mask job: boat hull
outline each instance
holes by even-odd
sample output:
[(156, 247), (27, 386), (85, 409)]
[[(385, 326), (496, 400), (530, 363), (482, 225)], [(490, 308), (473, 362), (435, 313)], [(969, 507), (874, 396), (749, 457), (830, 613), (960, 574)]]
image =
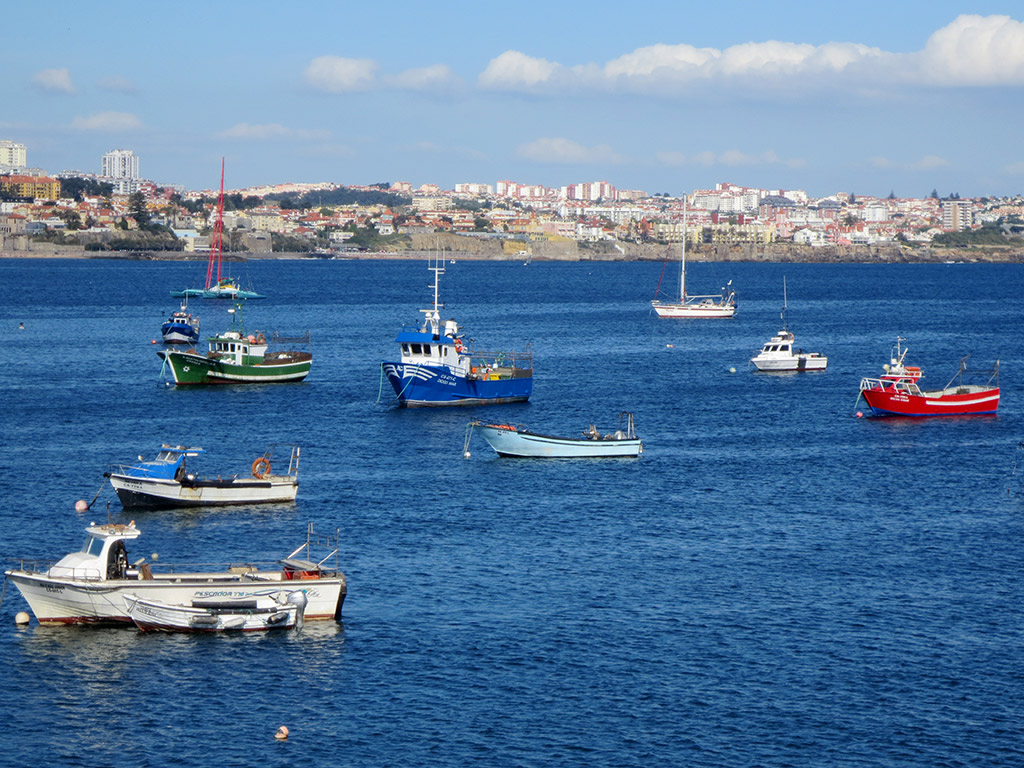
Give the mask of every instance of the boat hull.
[(164, 343), (169, 344), (181, 344), (190, 345), (198, 343), (200, 339), (200, 335), (193, 327), (185, 324), (165, 324), (162, 328), (162, 338)]
[(526, 369), (511, 369), (513, 374), (506, 378), (471, 379), (446, 366), (440, 367), (398, 363), (383, 363), (383, 370), (395, 392), (401, 407), (438, 407), (480, 405), (521, 402), (528, 401), (532, 393), (532, 375), (521, 375)]
[(783, 358), (757, 357), (751, 359), (751, 363), (760, 371), (771, 372), (812, 371), (827, 369), (828, 358), (817, 355), (799, 355), (801, 356)]
[(301, 616), (299, 606), (280, 604), (267, 598), (257, 604), (270, 606), (246, 608), (243, 601), (235, 600), (220, 601), (209, 607), (195, 607), (191, 605), (173, 605), (127, 595), (123, 597), (128, 615), (140, 630), (149, 631), (204, 633), (234, 631), (248, 632), (295, 628)]
[(178, 298), (233, 299), (231, 300), (250, 299), (262, 299), (266, 296), (254, 292), (242, 290), (233, 290), (210, 288), (212, 289), (188, 289), (170, 292), (171, 297)]
[(339, 619), (346, 591), (346, 581), (342, 574), (315, 579), (289, 580), (282, 571), (255, 571), (247, 573), (177, 573), (154, 575), (153, 579), (128, 579), (110, 580), (50, 577), (47, 573), (13, 570), (5, 574), (18, 587), (40, 624), (122, 624), (131, 622), (124, 599), (126, 595), (169, 604), (190, 605), (194, 600), (225, 599), (253, 600), (280, 592), (303, 591), (307, 600), (305, 620)]
[(482, 425), (477, 427), (483, 437), (499, 456), (522, 458), (589, 458), (638, 457), (642, 451), (642, 442), (637, 438), (605, 439), (582, 439), (564, 438), (539, 434), (517, 429)]
[(292, 502), (297, 497), (298, 479), (290, 476), (265, 476), (261, 479), (237, 478), (222, 481), (207, 479), (179, 482), (173, 479), (133, 477), (118, 473), (110, 473), (110, 481), (123, 507), (127, 509), (138, 508), (148, 509), (202, 506), (276, 503)]
[(690, 318), (698, 319), (713, 318), (732, 318), (735, 313), (735, 305), (726, 304), (678, 303), (652, 302), (652, 307), (659, 317), (668, 318), (679, 318), (683, 319)]
[(176, 384), (202, 384), (274, 383), (297, 382), (303, 380), (311, 370), (312, 358), (308, 353), (279, 353), (270, 355), (260, 364), (238, 365), (195, 353), (172, 350), (162, 350), (157, 353), (168, 365)]
[(887, 388), (877, 389), (862, 389), (861, 393), (875, 416), (908, 416), (913, 417), (981, 415), (997, 413), (1000, 394), (999, 388), (984, 389), (974, 388), (954, 388), (915, 395)]

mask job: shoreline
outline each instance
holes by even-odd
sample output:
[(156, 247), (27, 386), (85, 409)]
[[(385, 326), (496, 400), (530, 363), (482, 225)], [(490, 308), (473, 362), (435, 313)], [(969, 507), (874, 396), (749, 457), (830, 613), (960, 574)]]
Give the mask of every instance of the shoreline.
[[(861, 246), (828, 246), (820, 247), (775, 245), (755, 249), (749, 246), (698, 246), (687, 250), (687, 261), (697, 262), (830, 263), (1024, 263), (1024, 249), (1007, 248), (951, 248), (947, 249)], [(579, 248), (571, 252), (537, 252), (528, 255), (443, 249), (444, 258), (454, 260), (504, 262), (526, 261), (535, 262), (659, 262), (677, 258), (678, 245), (634, 245), (626, 251), (602, 251)], [(206, 262), (209, 255), (166, 251), (131, 251), (109, 252), (48, 248), (44, 249), (0, 251), (0, 259), (25, 259), (45, 261), (55, 259)], [(357, 252), (340, 254), (333, 259), (302, 252), (224, 253), (223, 260), (227, 262), (268, 261), (278, 260), (307, 261), (422, 260), (437, 257), (438, 251), (429, 249), (412, 249), (394, 252)]]

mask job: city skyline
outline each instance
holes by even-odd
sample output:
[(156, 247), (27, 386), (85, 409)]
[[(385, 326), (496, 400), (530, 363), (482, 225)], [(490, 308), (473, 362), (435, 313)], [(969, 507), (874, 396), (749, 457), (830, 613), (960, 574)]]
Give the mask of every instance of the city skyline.
[(398, 2), (382, 10), (311, 1), (297, 10), (266, 4), (185, 5), (157, 19), (124, 2), (62, 7), (55, 22), (33, 7), (8, 9), (10, 35), (5, 47), (0, 138), (26, 144), (31, 167), (99, 173), (102, 155), (123, 148), (140, 156), (142, 177), (194, 189), (212, 189), (219, 181), (219, 159), (226, 157), (228, 187), (321, 182), (355, 185), (404, 181), (452, 189), (457, 183), (493, 183), (502, 179), (554, 187), (601, 178), (620, 188), (674, 194), (729, 179), (764, 188), (800, 188), (817, 197), (843, 191), (864, 195), (922, 197), (933, 191), (971, 196), (1018, 194), (1024, 187), (1024, 150), (1014, 129), (1024, 115), (1024, 20), (1014, 3), (907, 2), (894, 6), (870, 0), (853, 8), (797, 2), (774, 4), (739, 2), (720, 9), (670, 2), (647, 3), (639, 17), (605, 1), (557, 8), (530, 1), (494, 10), (459, 2), (431, 8)]

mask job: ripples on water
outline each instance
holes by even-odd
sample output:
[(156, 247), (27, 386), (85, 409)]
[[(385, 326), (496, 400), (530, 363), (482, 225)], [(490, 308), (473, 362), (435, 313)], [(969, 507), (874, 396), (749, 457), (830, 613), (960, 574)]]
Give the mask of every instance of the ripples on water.
[[(124, 518), (109, 490), (85, 517), (73, 512), (74, 499), (93, 497), (106, 464), (150, 453), (161, 442), (202, 444), (209, 470), (245, 468), (269, 441), (303, 444), (300, 500), (288, 506), (135, 513), (143, 535), (130, 554), (159, 553), (164, 560), (274, 559), (301, 543), (306, 522), (342, 531), (343, 566), (351, 582), (342, 623), (310, 623), (299, 633), (238, 637), (162, 636), (115, 629), (13, 627), (13, 613), (26, 607), (11, 585), (0, 610), (0, 658), (5, 672), (0, 714), (7, 737), (0, 764), (89, 765), (822, 765), (1021, 765), (1024, 670), (1021, 648), (1021, 488), (1010, 474), (1021, 433), (1021, 268), (1001, 265), (693, 265), (693, 282), (709, 289), (732, 277), (741, 290), (737, 319), (686, 323), (652, 318), (647, 303), (661, 267), (654, 264), (450, 264), (441, 289), (450, 313), (484, 346), (534, 344), (537, 370), (533, 403), (471, 410), (397, 411), (377, 404), (380, 359), (392, 356), (394, 335), (430, 298), (424, 263), (253, 263), (240, 272), (271, 297), (246, 309), (247, 326), (313, 333), (315, 362), (309, 381), (301, 385), (184, 390), (161, 387), (153, 339), (174, 303), (166, 294), (203, 276), (197, 264), (0, 261), (5, 529), (3, 557), (58, 556), (78, 546), (89, 519)], [(965, 353), (980, 367), (1002, 359), (1003, 399), (998, 418), (915, 421), (853, 419), (858, 379), (878, 372), (899, 333), (933, 385), (943, 385)], [(632, 410), (647, 450), (640, 460), (534, 462), (497, 459), (478, 437), (462, 459), (464, 427), (470, 418), (517, 422), (568, 435), (594, 421), (608, 431), (620, 410)], [(831, 356), (823, 374), (759, 376), (746, 363), (777, 326), (783, 273), (798, 344)], [(196, 301), (206, 333), (226, 326), (225, 304)], [(272, 739), (281, 723), (292, 729), (287, 744)]]

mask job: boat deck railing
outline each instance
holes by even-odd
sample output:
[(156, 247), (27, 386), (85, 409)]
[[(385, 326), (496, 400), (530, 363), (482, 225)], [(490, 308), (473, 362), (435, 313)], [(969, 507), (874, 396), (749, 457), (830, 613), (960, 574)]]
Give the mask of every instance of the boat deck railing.
[(472, 351), (470, 354), (472, 367), (505, 368), (516, 370), (533, 370), (533, 360), (532, 347), (528, 347), (525, 351), (519, 352), (513, 351), (509, 352), (505, 351), (492, 352), (488, 351)]
[(861, 379), (860, 388), (861, 391), (887, 391), (916, 396), (921, 396), (922, 392), (915, 382), (906, 379), (900, 380), (892, 380), (877, 378), (866, 377)]
[[(129, 565), (124, 579), (151, 579), (155, 581), (169, 581), (177, 583), (221, 583), (225, 581), (266, 580), (277, 578), (285, 569), (280, 561), (266, 561), (174, 564), (158, 562), (147, 563), (142, 558)], [(54, 578), (65, 578), (76, 581), (97, 582), (109, 580), (98, 568), (77, 567), (64, 569), (67, 573), (54, 574)], [(11, 569), (36, 575), (45, 575), (56, 565), (57, 561), (23, 558), (11, 561), (18, 565)], [(323, 567), (324, 559), (319, 562), (310, 561), (308, 565), (313, 566), (324, 576), (331, 576), (340, 572), (336, 562), (330, 567)], [(312, 566), (306, 570), (315, 570)]]
[(311, 335), (309, 331), (302, 335), (284, 335), (274, 331), (271, 335), (271, 342), (275, 344), (290, 345), (303, 345), (307, 347), (311, 345)]

